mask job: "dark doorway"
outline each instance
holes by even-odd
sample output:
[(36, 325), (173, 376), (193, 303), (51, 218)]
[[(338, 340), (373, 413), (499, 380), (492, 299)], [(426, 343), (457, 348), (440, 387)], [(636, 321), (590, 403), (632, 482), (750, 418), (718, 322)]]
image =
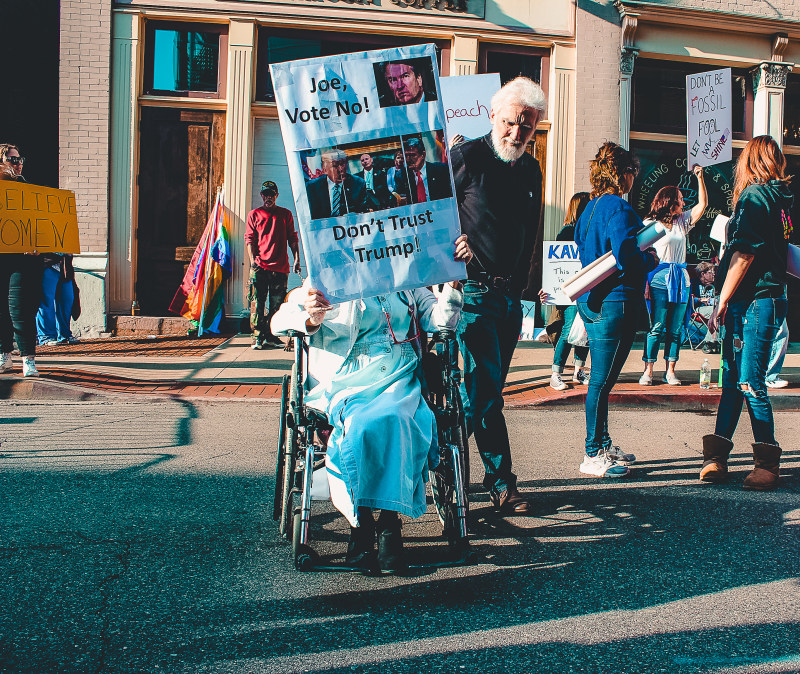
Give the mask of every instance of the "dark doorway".
[(181, 281), (204, 230), (214, 202), (217, 187), (222, 185), (224, 158), (225, 112), (154, 108), (143, 108), (141, 119), (139, 178), (138, 244), (136, 297), (142, 315), (169, 316), (168, 307)]
[(18, 145), (21, 154), (26, 157), (23, 173), (28, 182), (58, 188), (59, 139), (58, 135), (59, 113), (59, 0), (41, 0), (36, 2), (0, 2), (0, 25), (3, 29), (6, 56), (1, 75), (3, 104), (0, 108), (0, 143), (10, 143)]

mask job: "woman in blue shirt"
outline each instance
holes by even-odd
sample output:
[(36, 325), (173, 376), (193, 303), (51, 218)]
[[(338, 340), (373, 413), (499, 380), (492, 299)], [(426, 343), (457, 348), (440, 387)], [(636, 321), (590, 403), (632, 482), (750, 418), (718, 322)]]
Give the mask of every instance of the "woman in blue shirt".
[(622, 196), (630, 191), (638, 170), (637, 162), (631, 152), (609, 141), (601, 146), (590, 166), (591, 200), (576, 224), (575, 237), (581, 262), (584, 268), (610, 251), (616, 258), (618, 271), (577, 299), (578, 312), (585, 322), (593, 366), (586, 399), (586, 455), (580, 467), (580, 472), (598, 477), (623, 477), (629, 473), (627, 466), (635, 461), (635, 455), (625, 453), (613, 445), (608, 430), (608, 404), (609, 394), (631, 349), (642, 308), (646, 274), (657, 266), (656, 253), (640, 251), (635, 235), (643, 223)]

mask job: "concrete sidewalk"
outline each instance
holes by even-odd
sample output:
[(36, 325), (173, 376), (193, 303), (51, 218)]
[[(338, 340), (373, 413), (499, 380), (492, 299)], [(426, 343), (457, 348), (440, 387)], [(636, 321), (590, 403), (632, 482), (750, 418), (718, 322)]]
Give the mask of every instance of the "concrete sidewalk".
[[(37, 380), (22, 378), (18, 356), (12, 373), (0, 375), (0, 399), (84, 398), (101, 393), (164, 395), (192, 399), (279, 401), (282, 377), (290, 371), (294, 353), (279, 349), (251, 351), (249, 335), (240, 334), (227, 338), (160, 337), (145, 339), (123, 338), (91, 340), (72, 346), (42, 348), (37, 353), (37, 364), (42, 376)], [(639, 387), (638, 380), (643, 368), (641, 342), (636, 343), (612, 394), (612, 403), (639, 406), (660, 406), (715, 410), (720, 392), (715, 385), (709, 390), (699, 390), (699, 367), (707, 356), (713, 368), (712, 382), (717, 382), (720, 355), (705, 356), (701, 351), (682, 350), (677, 372), (683, 386), (658, 385)], [(521, 408), (548, 405), (583, 404), (585, 387), (571, 385), (566, 391), (558, 392), (549, 387), (553, 349), (552, 345), (521, 341), (513, 358), (505, 393), (508, 408)], [(792, 345), (787, 355), (782, 374), (790, 383), (788, 388), (769, 391), (776, 409), (800, 409), (800, 345)], [(663, 363), (657, 363), (656, 382), (663, 376)], [(564, 378), (571, 379), (572, 368), (569, 364)]]

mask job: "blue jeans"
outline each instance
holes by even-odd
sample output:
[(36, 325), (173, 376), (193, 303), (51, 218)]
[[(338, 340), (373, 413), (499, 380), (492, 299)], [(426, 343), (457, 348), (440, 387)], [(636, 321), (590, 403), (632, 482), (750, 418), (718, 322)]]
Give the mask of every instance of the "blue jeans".
[[(555, 351), (553, 361), (553, 372), (562, 373), (566, 364), (571, 349), (573, 345), (568, 342), (569, 333), (577, 313), (577, 308), (575, 305), (565, 306), (564, 313), (564, 324), (561, 331), (560, 336), (555, 346)], [(576, 346), (574, 358), (576, 367), (584, 366), (589, 352), (589, 348)]]
[(522, 307), (519, 299), (474, 281), (464, 283), (464, 303), (458, 330), (459, 343), (464, 363), (464, 373), (461, 388), (468, 433), (473, 434), (485, 469), (484, 486), (501, 492), (516, 484), (516, 477), (512, 472), (512, 465), (509, 438), (503, 411), (504, 402), (502, 392), (515, 346), (519, 338), (522, 322)]
[(650, 329), (647, 335), (643, 358), (645, 363), (656, 363), (658, 354), (659, 346), (662, 335), (664, 336), (664, 359), (668, 362), (677, 362), (683, 335), (683, 330), (688, 302), (680, 303), (668, 302), (668, 296), (666, 288), (651, 287), (650, 316)]
[(587, 434), (585, 444), (587, 456), (595, 456), (602, 450), (611, 447), (612, 443), (608, 430), (608, 403), (609, 395), (629, 354), (635, 337), (638, 317), (641, 311), (642, 299), (618, 301), (604, 301), (598, 309), (583, 302), (578, 303), (578, 311), (584, 320), (589, 338), (589, 346), (592, 362), (592, 370), (586, 397), (586, 424)]
[(766, 377), (766, 381), (774, 381), (778, 379), (784, 362), (788, 346), (789, 338), (789, 332), (786, 320), (784, 319), (777, 336), (772, 346)]
[(71, 315), (74, 298), (74, 292), (72, 280), (66, 281), (60, 272), (48, 266), (44, 270), (42, 280), (42, 295), (36, 318), (36, 324), (39, 344), (52, 340), (64, 340), (72, 337), (70, 325)]
[(722, 354), (722, 392), (716, 422), (715, 434), (731, 440), (736, 429), (743, 405), (746, 401), (755, 442), (775, 445), (773, 413), (765, 382), (766, 374), (772, 348), (787, 312), (787, 301), (784, 297), (758, 299), (751, 302), (739, 302), (730, 304), (725, 315)]

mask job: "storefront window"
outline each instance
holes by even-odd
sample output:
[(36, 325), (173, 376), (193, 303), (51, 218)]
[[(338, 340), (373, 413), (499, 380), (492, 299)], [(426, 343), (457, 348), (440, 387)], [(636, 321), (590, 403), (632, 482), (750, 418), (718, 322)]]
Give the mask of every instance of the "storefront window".
[[(715, 66), (699, 64), (676, 63), (649, 59), (637, 59), (632, 80), (632, 112), (631, 131), (685, 135), (686, 131), (686, 75), (715, 69)], [(752, 123), (753, 95), (750, 74), (745, 70), (732, 69), (733, 125), (734, 137), (741, 139), (752, 137)]]
[(191, 26), (150, 22), (146, 34), (146, 48), (145, 93), (160, 95), (216, 95), (221, 91), (220, 54), (228, 48), (221, 27)]
[[(630, 195), (630, 203), (640, 217), (645, 218), (656, 194), (662, 187), (674, 185), (680, 188), (688, 210), (698, 202), (697, 182), (693, 175), (687, 171), (686, 145), (674, 143), (659, 143), (640, 141), (631, 141), (631, 148), (640, 161), (640, 170)], [(710, 239), (711, 225), (718, 214), (730, 215), (730, 202), (733, 186), (732, 176), (734, 161), (705, 168), (704, 175), (709, 198), (709, 204), (703, 216), (689, 234), (687, 244), (687, 263), (692, 265), (702, 261), (713, 260), (719, 254), (719, 243)]]
[[(384, 36), (298, 31), (276, 31), (263, 28), (259, 30), (256, 79), (256, 101), (274, 102), (275, 96), (269, 69), (270, 64), (317, 57), (419, 44), (420, 39)], [(441, 72), (443, 59), (442, 52), (449, 49), (449, 43), (437, 44), (437, 60)]]
[(500, 73), (501, 85), (519, 76), (525, 76), (537, 82), (541, 82), (541, 70), (542, 56), (527, 54), (514, 54), (491, 50), (486, 53), (486, 73)]
[(785, 128), (784, 133), (784, 143), (788, 145), (795, 145), (800, 146), (800, 75), (796, 74), (789, 74), (787, 85), (785, 92), (784, 111)]

